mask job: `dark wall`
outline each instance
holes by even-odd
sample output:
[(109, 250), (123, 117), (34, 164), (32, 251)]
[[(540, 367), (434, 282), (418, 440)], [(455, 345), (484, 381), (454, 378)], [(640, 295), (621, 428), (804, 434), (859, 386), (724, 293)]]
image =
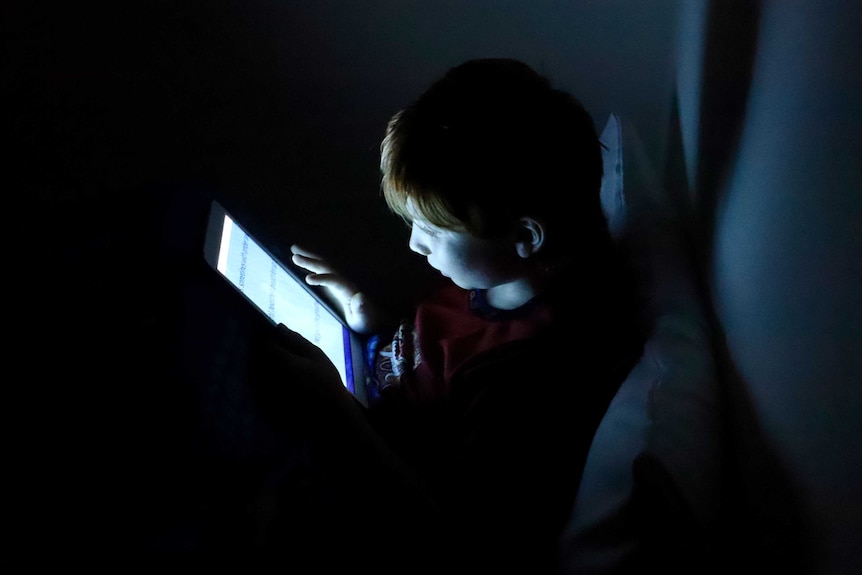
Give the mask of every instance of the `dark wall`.
[[(761, 521), (749, 524), (755, 543), (784, 552), (798, 532), (780, 524), (785, 517), (802, 523), (829, 572), (858, 559), (859, 377), (859, 97), (859, 11), (853, 3), (835, 1), (821, 11), (804, 2), (742, 2), (491, 0), (367, 0), (134, 2), (7, 2), (2, 9), (4, 124), (7, 212), (26, 234), (18, 237), (23, 259), (38, 263), (89, 239), (77, 220), (134, 234), (136, 205), (153, 188), (210, 190), (278, 252), (297, 240), (316, 248), (379, 294), (399, 303), (428, 272), (406, 248), (406, 232), (378, 197), (377, 149), (387, 119), (451, 66), (474, 56), (514, 56), (525, 60), (582, 99), (600, 128), (611, 111), (636, 124), (651, 160), (662, 166), (677, 79), (693, 199), (708, 225), (704, 263), (726, 339), (736, 441), (745, 498)], [(116, 374), (101, 369), (101, 387), (83, 398), (54, 351), (89, 329), (87, 308), (70, 315), (81, 323), (55, 324), (53, 311), (82, 305), (64, 281), (47, 273), (53, 283), (37, 293), (55, 304), (13, 334), (15, 343), (42, 352), (23, 364), (56, 367), (54, 387), (44, 387), (47, 370), (20, 377), (46, 422), (45, 401), (54, 394), (58, 413), (66, 400), (105, 402)], [(701, 37), (709, 28), (687, 27), (677, 45), (677, 17), (682, 5), (697, 10), (712, 5), (757, 14), (753, 28), (730, 17), (716, 43)], [(48, 490), (71, 471), (86, 472), (72, 456), (57, 464), (34, 449), (27, 457), (50, 463), (41, 469)], [(80, 447), (72, 435), (58, 448), (54, 429), (45, 442), (67, 455)], [(127, 347), (108, 333), (95, 340), (112, 352), (125, 353)], [(79, 439), (92, 439), (113, 431), (93, 425)], [(722, 124), (722, 106), (730, 103), (734, 126)], [(697, 156), (718, 141), (721, 155)], [(784, 490), (789, 490), (798, 509), (787, 510)], [(76, 414), (66, 412), (62, 422), (77, 425)], [(145, 373), (136, 375), (141, 390), (148, 386)], [(61, 357), (85, 367), (87, 358)], [(122, 400), (134, 404), (141, 396), (128, 393)], [(122, 259), (123, 249), (100, 252)], [(703, 81), (703, 62), (713, 65)]]
[(638, 122), (656, 162), (661, 160), (670, 101), (677, 2), (667, 0), (643, 2), (427, 2), (413, 1), (219, 2), (40, 3), (6, 7), (5, 39), (11, 72), (3, 81), (16, 100), (9, 109), (18, 189), (44, 209), (80, 204), (82, 199), (109, 196), (133, 199), (139, 188), (153, 184), (195, 182), (214, 188), (226, 204), (272, 247), (283, 252), (292, 241), (302, 241), (323, 252), (374, 290), (397, 300), (426, 275), (424, 264), (407, 251), (404, 225), (388, 214), (378, 194), (377, 150), (387, 119), (451, 66), (474, 56), (511, 56), (523, 59), (584, 100), (600, 129), (611, 110)]
[(859, 135), (862, 131), (862, 76), (860, 72), (862, 7), (854, 2), (767, 2), (687, 2), (683, 10), (678, 86), (687, 166), (701, 258), (719, 325), (719, 351), (732, 476), (726, 505), (728, 548), (739, 550), (753, 569), (816, 573), (859, 572), (862, 504), (858, 469), (862, 466), (860, 411), (862, 407), (862, 258), (862, 206)]
[[(862, 10), (858, 4), (835, 2), (813, 5), (777, 2), (764, 4), (752, 85), (746, 107), (746, 122), (737, 147), (737, 161), (729, 166), (714, 213), (717, 222), (712, 270), (715, 300), (737, 377), (727, 383), (738, 405), (749, 402), (754, 417), (748, 422), (740, 412), (735, 422), (740, 456), (750, 492), (747, 503), (760, 519), (752, 525), (762, 549), (788, 549), (781, 544), (804, 536), (813, 572), (857, 572), (862, 564), (857, 546), (862, 534), (862, 485), (858, 471), (862, 466), (862, 385), (862, 193), (862, 155), (858, 141), (862, 130), (862, 75), (860, 71)], [(786, 481), (771, 481), (764, 454), (771, 450)]]
[[(5, 105), (5, 196), (11, 199), (10, 219), (19, 226), (13, 249), (23, 265), (14, 269), (15, 291), (26, 295), (12, 306), (19, 319), (7, 326), (15, 350), (8, 372), (17, 374), (7, 396), (14, 430), (16, 526), (29, 558), (47, 558), (50, 552), (86, 562), (134, 559), (156, 540), (181, 553), (204, 545), (213, 561), (253, 543), (247, 498), (260, 475), (293, 449), (266, 423), (286, 418), (258, 419), (241, 379), (251, 342), (235, 324), (239, 312), (211, 293), (218, 288), (200, 278), (194, 262), (159, 240), (185, 238), (194, 228), (163, 208), (164, 194), (194, 197), (197, 191), (214, 194), (276, 252), (297, 240), (317, 249), (391, 303), (408, 303), (411, 290), (431, 272), (406, 248), (406, 228), (386, 210), (378, 191), (378, 147), (387, 119), (451, 66), (474, 56), (520, 57), (583, 99), (600, 129), (611, 110), (640, 123), (654, 158), (660, 161), (672, 87), (676, 2), (331, 1), (200, 0), (133, 2), (14, 2), (2, 6), (4, 72), (0, 78)], [(328, 519), (316, 517), (322, 530)]]

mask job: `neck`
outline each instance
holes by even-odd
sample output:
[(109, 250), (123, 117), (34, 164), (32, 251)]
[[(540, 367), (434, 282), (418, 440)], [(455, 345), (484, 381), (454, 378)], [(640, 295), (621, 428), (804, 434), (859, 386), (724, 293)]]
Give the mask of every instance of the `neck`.
[(495, 286), (486, 290), (486, 297), (488, 304), (495, 308), (503, 310), (508, 310), (515, 309), (524, 305), (538, 294), (543, 289), (548, 280), (537, 277), (524, 277), (516, 280)]
[(506, 310), (515, 309), (525, 304), (546, 289), (552, 281), (570, 267), (570, 262), (558, 262), (552, 266), (540, 265), (534, 266), (525, 274), (513, 280), (487, 289), (486, 298), (488, 304), (497, 309)]

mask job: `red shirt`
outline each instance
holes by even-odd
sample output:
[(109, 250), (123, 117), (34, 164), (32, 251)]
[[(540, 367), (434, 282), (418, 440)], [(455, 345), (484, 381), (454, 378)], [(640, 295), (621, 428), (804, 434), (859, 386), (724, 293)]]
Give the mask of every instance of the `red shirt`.
[(384, 394), (398, 387), (409, 403), (426, 404), (436, 403), (450, 396), (452, 378), (463, 366), (477, 360), (483, 353), (509, 342), (533, 337), (552, 324), (552, 315), (548, 306), (535, 299), (514, 310), (498, 310), (487, 304), (483, 290), (465, 290), (449, 283), (418, 306), (412, 322), (403, 322), (391, 343), (383, 347), (377, 354), (375, 370), (376, 383)]

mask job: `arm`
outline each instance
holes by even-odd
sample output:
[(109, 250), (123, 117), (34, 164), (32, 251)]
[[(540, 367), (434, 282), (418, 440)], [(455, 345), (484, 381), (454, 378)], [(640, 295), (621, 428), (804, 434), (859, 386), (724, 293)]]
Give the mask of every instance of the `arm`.
[(336, 368), (320, 349), (300, 335), (279, 324), (276, 329), (276, 337), (269, 339), (262, 344), (263, 359), (258, 374), (262, 377), (281, 379), (294, 387), (293, 392), (304, 398), (309, 411), (320, 414), (328, 422), (337, 422), (338, 427), (349, 431), (339, 434), (339, 440), (346, 451), (354, 455), (369, 472), (380, 478), (381, 483), (390, 486), (394, 493), (404, 493), (408, 497), (415, 497), (419, 506), (429, 510), (431, 504), (426, 492), (423, 479), (408, 465), (396, 455), (369, 422), (365, 409), (344, 386)]
[[(389, 573), (406, 571), (427, 573), (447, 571), (427, 569), (427, 549), (439, 547), (446, 534), (433, 529), (439, 522), (439, 509), (426, 486), (425, 479), (393, 452), (369, 422), (366, 409), (345, 388), (335, 368), (316, 346), (282, 325), (257, 345), (256, 377), (266, 379), (261, 387), (278, 389), (281, 393), (277, 399), (287, 404), (285, 425), (302, 441), (291, 440), (290, 445), (299, 447), (288, 463), (288, 469), (301, 468), (299, 475), (280, 476), (263, 491), (259, 529), (276, 555), (295, 544), (311, 558), (322, 550), (327, 556), (313, 559), (324, 565), (370, 565), (371, 571)], [(448, 555), (438, 561), (448, 561)]]

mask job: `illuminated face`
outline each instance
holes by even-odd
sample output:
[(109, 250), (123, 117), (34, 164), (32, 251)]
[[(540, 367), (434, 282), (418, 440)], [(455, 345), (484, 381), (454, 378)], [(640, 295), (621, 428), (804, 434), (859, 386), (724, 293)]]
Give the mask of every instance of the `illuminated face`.
[(435, 226), (427, 222), (412, 206), (408, 199), (407, 209), (412, 219), (412, 225), (409, 246), (411, 250), (425, 257), (429, 265), (463, 289), (487, 289), (502, 285), (517, 279), (520, 262), (511, 241), (503, 239), (489, 239), (479, 238), (465, 231), (454, 231)]

